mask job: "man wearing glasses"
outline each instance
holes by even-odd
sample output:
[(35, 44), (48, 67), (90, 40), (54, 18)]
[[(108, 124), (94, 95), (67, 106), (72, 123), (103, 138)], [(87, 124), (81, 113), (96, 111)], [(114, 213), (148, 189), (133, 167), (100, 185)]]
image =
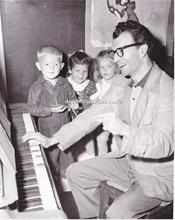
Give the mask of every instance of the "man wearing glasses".
[(173, 139), (173, 80), (163, 71), (158, 66), (150, 57), (153, 47), (153, 37), (147, 28), (136, 22), (128, 21), (119, 23), (113, 33), (113, 39), (112, 50), (109, 51), (109, 55), (117, 63), (121, 70), (121, 74), (118, 82), (114, 82), (108, 92), (103, 99), (104, 103), (94, 103), (88, 110), (81, 114), (72, 122), (64, 126), (50, 139), (38, 134), (27, 134), (23, 140), (34, 139), (46, 147), (56, 143), (63, 150), (67, 148), (97, 127), (98, 125), (103, 124), (103, 129), (111, 132), (116, 137), (116, 151), (110, 153), (105, 156), (101, 156), (91, 159), (72, 164), (67, 170), (67, 177), (73, 194), (78, 207), (80, 218), (90, 218), (98, 215), (99, 207), (98, 187), (100, 182), (104, 180), (116, 182), (116, 187), (124, 192), (120, 197), (116, 198), (112, 204), (106, 212), (107, 218), (126, 219), (142, 217), (149, 210), (159, 205), (164, 201), (173, 201), (173, 164), (172, 157), (174, 148)]

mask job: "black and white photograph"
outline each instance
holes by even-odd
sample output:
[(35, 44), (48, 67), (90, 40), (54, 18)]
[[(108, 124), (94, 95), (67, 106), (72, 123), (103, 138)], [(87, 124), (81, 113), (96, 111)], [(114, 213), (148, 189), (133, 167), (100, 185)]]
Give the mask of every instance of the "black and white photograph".
[(174, 0), (0, 0), (0, 219), (5, 220), (21, 219), (32, 220), (86, 219), (174, 219), (174, 68)]

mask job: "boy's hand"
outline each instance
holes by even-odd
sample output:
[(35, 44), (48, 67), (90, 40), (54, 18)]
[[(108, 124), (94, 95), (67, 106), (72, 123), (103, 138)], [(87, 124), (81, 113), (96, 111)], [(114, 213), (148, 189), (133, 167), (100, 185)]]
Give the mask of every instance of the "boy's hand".
[(57, 106), (51, 107), (51, 112), (53, 113), (57, 113), (62, 112), (66, 110), (66, 107), (63, 105), (59, 105), (61, 106)]
[(70, 108), (74, 110), (78, 109), (79, 108), (79, 104), (77, 102), (73, 101), (69, 104), (69, 108)]

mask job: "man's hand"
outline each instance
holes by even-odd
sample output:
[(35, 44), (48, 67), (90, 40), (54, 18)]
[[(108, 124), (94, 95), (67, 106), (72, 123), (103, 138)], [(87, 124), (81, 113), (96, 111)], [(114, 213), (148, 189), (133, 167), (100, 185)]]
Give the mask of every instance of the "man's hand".
[(57, 143), (57, 142), (54, 138), (53, 136), (53, 138), (49, 138), (45, 136), (38, 132), (29, 132), (25, 134), (22, 138), (22, 140), (23, 142), (28, 141), (32, 141), (32, 145), (41, 145), (45, 148), (47, 148)]
[(121, 120), (119, 116), (116, 114), (112, 112), (108, 113), (100, 114), (97, 118), (97, 120), (103, 124), (103, 129), (108, 131), (115, 135), (117, 135), (128, 136), (129, 134), (129, 126)]

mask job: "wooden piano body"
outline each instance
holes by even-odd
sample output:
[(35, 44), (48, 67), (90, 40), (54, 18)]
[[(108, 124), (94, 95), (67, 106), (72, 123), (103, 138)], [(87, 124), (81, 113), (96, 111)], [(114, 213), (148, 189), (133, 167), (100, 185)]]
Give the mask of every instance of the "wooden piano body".
[[(54, 182), (42, 147), (33, 144), (29, 142), (25, 143), (22, 142), (21, 137), (28, 131), (32, 131), (36, 129), (35, 124), (30, 115), (27, 111), (26, 104), (22, 103), (16, 103), (8, 105), (9, 111), (8, 117), (11, 124), (11, 133), (10, 138), (15, 152), (16, 174), (16, 178), (18, 197), (16, 201), (14, 201), (13, 205), (1, 210), (5, 211), (5, 218), (28, 218), (26, 219), (35, 218), (41, 218), (54, 219), (67, 218), (62, 208), (57, 191), (56, 186)], [(0, 217), (3, 217), (2, 213), (0, 210)], [(1, 180), (3, 184), (3, 175)], [(16, 207), (12, 210), (10, 207)], [(7, 207), (7, 204), (4, 205)], [(14, 198), (12, 201), (16, 199)]]

